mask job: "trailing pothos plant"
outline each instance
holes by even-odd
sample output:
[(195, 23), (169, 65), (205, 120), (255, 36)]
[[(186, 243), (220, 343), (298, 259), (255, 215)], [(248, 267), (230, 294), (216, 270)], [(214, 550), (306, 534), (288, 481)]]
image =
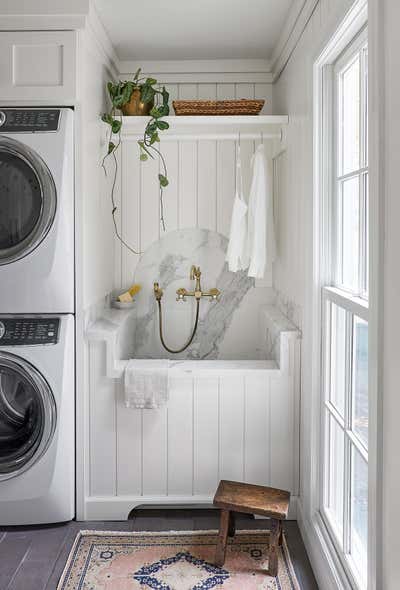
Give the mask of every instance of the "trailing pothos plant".
[[(107, 152), (102, 161), (103, 169), (108, 156), (113, 156), (115, 164), (115, 172), (111, 194), (113, 219), (116, 234), (119, 239), (127, 248), (136, 253), (123, 239), (118, 231), (115, 215), (117, 209), (114, 197), (114, 193), (117, 171), (117, 160), (115, 154), (121, 143), (121, 131), (123, 120), (120, 112), (130, 101), (135, 90), (140, 92), (140, 101), (150, 106), (150, 118), (145, 128), (143, 137), (138, 142), (140, 149), (140, 160), (145, 162), (149, 158), (158, 157), (161, 163), (162, 169), (158, 174), (160, 197), (160, 222), (165, 232), (163, 198), (163, 189), (169, 185), (166, 161), (158, 146), (160, 142), (159, 132), (169, 128), (169, 123), (162, 118), (169, 115), (169, 94), (164, 87), (157, 87), (157, 79), (140, 77), (141, 69), (139, 68), (131, 81), (108, 82), (107, 88), (111, 101), (111, 107), (110, 111), (102, 115), (102, 120), (110, 126), (110, 132), (108, 141)], [(113, 136), (118, 136), (115, 143)]]

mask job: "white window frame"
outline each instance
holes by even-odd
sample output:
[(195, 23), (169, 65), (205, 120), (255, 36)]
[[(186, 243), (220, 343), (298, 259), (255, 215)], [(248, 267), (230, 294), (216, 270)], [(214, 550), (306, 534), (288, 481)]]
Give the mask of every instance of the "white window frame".
[[(304, 513), (313, 529), (314, 539), (318, 541), (320, 547), (313, 552), (313, 562), (320, 576), (329, 586), (349, 590), (354, 586), (339, 557), (320, 512), (322, 467), (321, 444), (321, 396), (323, 377), (321, 360), (322, 340), (322, 286), (327, 284), (325, 259), (332, 256), (331, 241), (322, 239), (322, 228), (328, 226), (330, 212), (326, 197), (332, 186), (332, 179), (327, 172), (331, 169), (332, 143), (325, 135), (326, 123), (333, 107), (333, 97), (329, 82), (332, 78), (329, 68), (368, 23), (368, 0), (356, 0), (328, 42), (324, 44), (314, 63), (314, 211), (313, 234), (314, 238), (313, 259), (313, 295), (310, 301), (310, 313), (312, 324), (312, 400), (310, 420), (310, 434), (312, 447), (311, 466), (311, 494)], [(370, 283), (369, 334), (369, 394), (370, 408), (369, 435), (368, 554), (368, 590), (380, 590), (381, 568), (381, 554), (377, 540), (379, 533), (379, 512), (380, 497), (377, 491), (377, 484), (380, 467), (379, 462), (380, 443), (379, 436), (379, 401), (378, 394), (380, 353), (378, 348), (379, 336), (378, 320), (380, 304), (377, 288), (373, 279)], [(378, 180), (380, 155), (374, 144), (379, 139), (380, 127), (374, 123), (373, 108), (379, 101), (379, 90), (373, 82), (372, 73), (376, 73), (375, 60), (376, 48), (374, 44), (368, 48), (370, 77), (368, 84), (370, 105), (369, 118), (369, 161), (371, 173), (369, 183), (369, 251), (370, 257), (369, 276), (378, 280), (380, 275), (379, 265), (380, 239), (379, 221), (381, 214), (378, 190), (380, 185)], [(364, 304), (362, 298), (355, 297), (355, 306)]]
[[(350, 354), (353, 337), (353, 323), (355, 315), (368, 323), (369, 316), (367, 295), (363, 287), (366, 277), (359, 267), (357, 290), (352, 290), (341, 282), (341, 265), (338, 259), (341, 255), (339, 244), (341, 240), (338, 234), (338, 223), (340, 200), (338, 188), (342, 181), (348, 178), (358, 177), (362, 180), (367, 171), (366, 154), (360, 149), (360, 164), (358, 168), (346, 174), (339, 170), (339, 146), (343, 139), (336, 132), (342, 115), (339, 98), (340, 81), (339, 77), (345, 66), (358, 56), (368, 39), (366, 27), (355, 36), (334, 63), (325, 66), (323, 72), (324, 112), (325, 154), (325, 205), (327, 212), (321, 226), (321, 238), (325, 245), (325, 250), (328, 254), (324, 263), (325, 284), (322, 283), (321, 330), (322, 337), (321, 368), (325, 378), (321, 378), (321, 466), (319, 511), (326, 528), (351, 585), (356, 590), (364, 590), (367, 586), (367, 575), (361, 581), (354, 561), (350, 553), (350, 530), (351, 514), (350, 484), (352, 471), (351, 464), (352, 450), (356, 449), (368, 465), (368, 450), (353, 432), (352, 423), (351, 392), (352, 380), (350, 364), (350, 358), (346, 358), (346, 368), (345, 385), (346, 395), (344, 417), (342, 418), (330, 402), (326, 376), (328, 357), (332, 353), (325, 348), (329, 338), (326, 313), (329, 303), (336, 305), (346, 313), (346, 355)], [(327, 508), (330, 471), (327, 464), (330, 450), (330, 418), (335, 421), (344, 437), (344, 489), (342, 490), (344, 502), (344, 530), (339, 533)], [(362, 205), (365, 201), (365, 187), (360, 181), (360, 224), (364, 222), (365, 209)], [(360, 231), (359, 257), (364, 253)], [(360, 147), (364, 147), (365, 139), (361, 133), (360, 138)]]

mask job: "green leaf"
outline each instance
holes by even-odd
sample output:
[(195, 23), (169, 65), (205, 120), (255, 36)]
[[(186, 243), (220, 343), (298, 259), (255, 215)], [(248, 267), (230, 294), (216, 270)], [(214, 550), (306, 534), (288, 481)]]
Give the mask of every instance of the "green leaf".
[(158, 118), (162, 116), (161, 112), (160, 111), (159, 107), (153, 107), (150, 112), (150, 116), (157, 119)]
[(168, 123), (165, 121), (157, 120), (156, 123), (157, 127), (161, 130), (165, 130), (169, 128), (169, 123)]
[(158, 125), (156, 121), (155, 122), (149, 123), (147, 125), (145, 131), (146, 135), (150, 135), (150, 136), (155, 132), (157, 131)]
[(101, 118), (104, 122), (110, 125), (112, 125), (113, 120), (112, 116), (108, 113), (104, 113)]
[(148, 159), (148, 155), (145, 153), (141, 153), (140, 156), (140, 161), (147, 161)]
[(153, 78), (147, 78), (145, 82), (145, 84), (151, 86), (156, 84), (157, 82), (157, 80)]
[(112, 123), (112, 132), (115, 134), (119, 133), (122, 124), (120, 120), (118, 120), (114, 119)]
[(156, 132), (152, 134), (150, 141), (150, 145), (154, 144), (156, 142), (160, 142), (160, 139), (158, 133), (157, 134)]
[(150, 86), (144, 85), (141, 89), (141, 98), (142, 102), (149, 103), (153, 101), (154, 99), (155, 94), (155, 90)]
[(131, 98), (134, 88), (134, 83), (130, 81), (126, 82), (122, 90), (121, 101), (122, 99), (122, 105), (123, 105), (129, 102)]
[(113, 142), (109, 142), (108, 146), (108, 150), (107, 155), (109, 155), (113, 152), (116, 147), (116, 146)]
[(138, 68), (134, 76), (133, 81), (135, 83), (136, 83), (139, 77), (141, 72), (141, 68)]
[(170, 111), (169, 106), (164, 104), (159, 106), (158, 107), (159, 117), (161, 117), (168, 116)]
[(144, 150), (153, 160), (154, 158), (152, 154), (147, 147), (144, 142), (145, 141), (139, 140), (138, 143), (142, 150)]
[(160, 174), (158, 175), (160, 186), (163, 188), (167, 187), (169, 183), (168, 179), (162, 174)]

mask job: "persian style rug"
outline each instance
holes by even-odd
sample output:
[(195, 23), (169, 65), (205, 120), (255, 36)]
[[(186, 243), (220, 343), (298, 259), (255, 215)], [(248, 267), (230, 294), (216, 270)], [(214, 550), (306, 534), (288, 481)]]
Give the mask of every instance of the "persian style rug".
[(300, 590), (290, 557), (285, 538), (279, 554), (279, 572), (276, 579), (265, 574), (268, 564), (267, 552), (268, 548), (268, 531), (238, 531), (233, 539), (229, 540), (225, 563), (222, 568), (213, 565), (217, 535), (216, 531), (159, 532), (155, 533), (80, 531), (75, 540), (59, 583), (56, 590), (208, 590), (212, 589), (233, 590)]

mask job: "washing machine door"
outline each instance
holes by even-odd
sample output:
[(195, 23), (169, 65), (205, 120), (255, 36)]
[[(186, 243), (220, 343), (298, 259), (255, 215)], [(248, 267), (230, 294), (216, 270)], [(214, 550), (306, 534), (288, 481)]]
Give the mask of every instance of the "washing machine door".
[(1, 352), (0, 357), (0, 481), (17, 476), (33, 466), (42, 456), (46, 451), (52, 439), (56, 425), (56, 406), (53, 394), (50, 387), (45, 379), (39, 371), (24, 359), (12, 354)]
[(56, 209), (56, 187), (50, 171), (40, 156), (33, 150), (19, 141), (0, 135), (0, 265), (8, 264), (26, 256), (34, 250), (45, 238), (54, 220)]

